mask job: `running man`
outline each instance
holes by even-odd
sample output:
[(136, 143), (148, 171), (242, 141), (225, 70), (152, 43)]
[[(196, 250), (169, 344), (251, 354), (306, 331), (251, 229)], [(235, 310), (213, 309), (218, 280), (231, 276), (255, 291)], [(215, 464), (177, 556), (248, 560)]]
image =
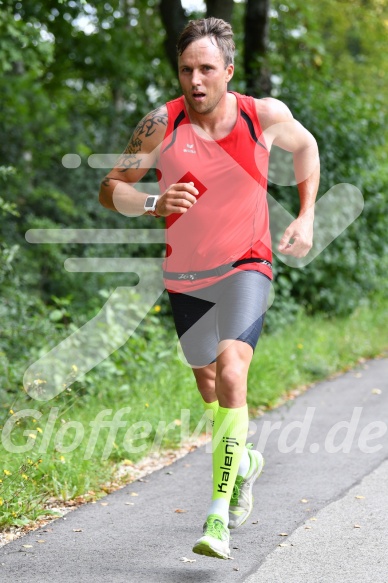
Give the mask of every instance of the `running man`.
[[(304, 257), (312, 247), (314, 207), (319, 181), (319, 158), (315, 139), (293, 116), (285, 104), (273, 98), (256, 99), (227, 90), (234, 73), (234, 50), (233, 33), (229, 24), (219, 19), (209, 18), (189, 22), (177, 42), (179, 79), (183, 95), (146, 115), (137, 126), (120, 161), (107, 175), (101, 184), (100, 201), (106, 208), (137, 217), (143, 213), (166, 218), (166, 256), (163, 266), (164, 283), (168, 292), (176, 328), (185, 357), (192, 368), (196, 383), (213, 426), (212, 443), (213, 493), (201, 537), (194, 543), (194, 553), (225, 559), (230, 556), (230, 529), (241, 527), (252, 511), (252, 485), (262, 471), (264, 461), (261, 453), (246, 445), (248, 427), (247, 390), (248, 369), (261, 332), (272, 279), (272, 258), (267, 201), (267, 176), (269, 153), (273, 144), (292, 153), (300, 201), (300, 214), (287, 228), (278, 246), (279, 252), (296, 257)], [(153, 196), (141, 191), (141, 184), (134, 187), (150, 168), (157, 167), (160, 194)]]

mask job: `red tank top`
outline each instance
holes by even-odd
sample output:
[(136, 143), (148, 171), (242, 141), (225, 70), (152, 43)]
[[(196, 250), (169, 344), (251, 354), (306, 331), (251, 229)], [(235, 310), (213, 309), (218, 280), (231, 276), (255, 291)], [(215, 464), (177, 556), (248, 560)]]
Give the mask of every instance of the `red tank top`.
[[(227, 136), (219, 140), (213, 140), (200, 127), (191, 125), (185, 105), (183, 96), (167, 103), (168, 123), (165, 137), (161, 146), (158, 164), (160, 193), (164, 192), (172, 184), (192, 181), (200, 193), (195, 204), (184, 215), (174, 214), (166, 218), (166, 256), (162, 268), (168, 272), (189, 272), (213, 269), (240, 259), (257, 258), (272, 261), (267, 200), (267, 177), (269, 153), (264, 141), (253, 98), (233, 92), (237, 99), (238, 113), (236, 124)], [(232, 274), (235, 270), (221, 276), (193, 280), (181, 280), (163, 279), (168, 291), (183, 292), (198, 289), (212, 284)], [(237, 269), (260, 271), (272, 279), (271, 267), (263, 263), (245, 263)]]

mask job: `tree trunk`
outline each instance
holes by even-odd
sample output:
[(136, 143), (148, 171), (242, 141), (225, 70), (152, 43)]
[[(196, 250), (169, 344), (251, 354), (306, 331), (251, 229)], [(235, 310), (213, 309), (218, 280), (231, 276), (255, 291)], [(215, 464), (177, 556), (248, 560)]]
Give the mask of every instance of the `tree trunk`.
[(270, 0), (247, 0), (245, 19), (244, 65), (246, 82), (246, 94), (258, 97), (262, 97), (270, 95), (271, 91), (271, 85), (270, 74), (266, 60), (266, 53), (268, 44), (269, 10)]
[(176, 46), (179, 35), (187, 23), (187, 19), (180, 0), (161, 0), (159, 7), (162, 21), (166, 31), (165, 48), (167, 56), (174, 70), (177, 71), (177, 55)]
[(232, 18), (234, 4), (234, 0), (206, 0), (206, 4), (207, 8), (206, 16), (207, 18), (212, 16), (223, 20), (230, 23)]

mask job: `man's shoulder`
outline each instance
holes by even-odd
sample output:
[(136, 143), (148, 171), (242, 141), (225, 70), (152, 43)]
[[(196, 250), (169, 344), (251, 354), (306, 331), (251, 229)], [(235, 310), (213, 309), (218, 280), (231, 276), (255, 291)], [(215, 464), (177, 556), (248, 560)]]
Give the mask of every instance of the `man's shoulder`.
[(168, 126), (169, 116), (170, 115), (174, 116), (175, 112), (181, 111), (183, 106), (183, 97), (178, 97), (163, 104), (146, 114), (141, 121), (139, 125), (141, 125), (150, 128), (148, 132), (149, 135), (157, 133), (159, 137), (164, 135)]
[(166, 102), (148, 114), (149, 115), (156, 113), (168, 116), (169, 112), (171, 113), (172, 112), (176, 109), (182, 110), (184, 106), (184, 100), (183, 96), (179, 96), (179, 97), (173, 99)]
[(168, 124), (168, 112), (167, 105), (163, 104), (146, 114), (137, 125), (135, 132), (135, 137), (144, 141), (145, 139), (149, 147), (155, 147), (163, 141)]
[(144, 122), (146, 121), (155, 120), (160, 123), (162, 123), (168, 119), (168, 110), (167, 105), (166, 103), (162, 105), (147, 113), (144, 117), (142, 121)]
[(291, 111), (285, 103), (275, 98), (269, 97), (258, 99), (254, 99), (256, 110), (263, 130), (277, 123), (291, 121), (293, 118)]

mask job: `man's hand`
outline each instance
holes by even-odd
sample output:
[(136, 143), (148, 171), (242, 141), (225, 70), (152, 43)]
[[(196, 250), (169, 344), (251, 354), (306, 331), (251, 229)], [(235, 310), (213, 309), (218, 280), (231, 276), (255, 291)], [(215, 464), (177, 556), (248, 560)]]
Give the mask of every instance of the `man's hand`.
[(278, 250), (285, 255), (290, 255), (297, 258), (301, 258), (306, 256), (312, 247), (313, 241), (313, 219), (310, 217), (305, 217), (302, 215), (292, 222), (286, 230), (278, 246)]
[(165, 217), (175, 213), (184, 214), (196, 203), (199, 192), (195, 187), (193, 182), (188, 183), (179, 183), (171, 185), (158, 199), (155, 210), (158, 215)]

